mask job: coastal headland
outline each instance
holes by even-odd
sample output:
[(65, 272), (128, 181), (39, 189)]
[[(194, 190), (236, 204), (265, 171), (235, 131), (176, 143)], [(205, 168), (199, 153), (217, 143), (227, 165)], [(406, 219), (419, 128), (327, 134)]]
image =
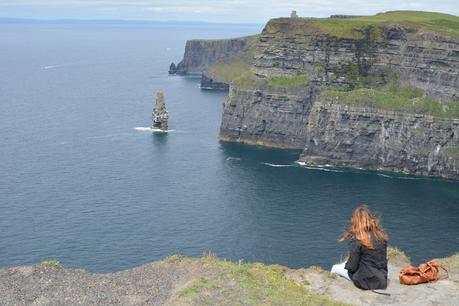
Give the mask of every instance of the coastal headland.
[(419, 175), (459, 179), (459, 17), (445, 14), (413, 11), (392, 11), (371, 16), (316, 18), (277, 18), (269, 21), (260, 34), (241, 38), (217, 40), (192, 40), (187, 42), (184, 57), (177, 67), (177, 74), (202, 74), (201, 89), (230, 90), (223, 110), (219, 136), (220, 140), (273, 147), (303, 150), (298, 160), (308, 165), (330, 165), (342, 167), (400, 172)]

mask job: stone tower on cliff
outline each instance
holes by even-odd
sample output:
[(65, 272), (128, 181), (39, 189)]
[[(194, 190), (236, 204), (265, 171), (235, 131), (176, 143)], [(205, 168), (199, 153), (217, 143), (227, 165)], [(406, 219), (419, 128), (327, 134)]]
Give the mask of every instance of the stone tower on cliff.
[(158, 91), (156, 94), (156, 99), (155, 106), (152, 113), (152, 128), (154, 129), (158, 129), (162, 131), (167, 131), (168, 129), (168, 120), (169, 116), (167, 111), (166, 109), (164, 96), (162, 92)]

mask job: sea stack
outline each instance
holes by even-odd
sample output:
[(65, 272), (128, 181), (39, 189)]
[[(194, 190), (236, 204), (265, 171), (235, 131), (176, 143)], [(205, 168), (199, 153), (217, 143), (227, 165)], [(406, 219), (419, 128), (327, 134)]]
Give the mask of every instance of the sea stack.
[(158, 91), (156, 94), (156, 99), (155, 106), (152, 113), (152, 128), (154, 129), (158, 129), (162, 131), (167, 131), (168, 129), (168, 113), (166, 109), (164, 96), (162, 92)]
[(169, 72), (168, 70), (169, 74), (176, 74), (177, 72), (177, 67), (173, 61), (170, 65)]

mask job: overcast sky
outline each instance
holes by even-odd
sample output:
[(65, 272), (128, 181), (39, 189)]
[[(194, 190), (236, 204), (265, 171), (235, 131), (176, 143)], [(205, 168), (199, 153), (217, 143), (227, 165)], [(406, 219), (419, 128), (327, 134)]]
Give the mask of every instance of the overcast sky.
[(166, 21), (170, 20), (179, 21), (201, 21), (247, 23), (264, 23), (270, 18), (284, 16), (288, 16), (293, 9), (297, 10), (300, 16), (306, 16), (323, 17), (332, 14), (373, 14), (384, 11), (393, 10), (421, 10), (442, 12), (459, 15), (459, 0), (329, 0), (280, 0), (274, 1), (252, 0), (0, 0), (0, 17), (46, 19), (124, 19)]

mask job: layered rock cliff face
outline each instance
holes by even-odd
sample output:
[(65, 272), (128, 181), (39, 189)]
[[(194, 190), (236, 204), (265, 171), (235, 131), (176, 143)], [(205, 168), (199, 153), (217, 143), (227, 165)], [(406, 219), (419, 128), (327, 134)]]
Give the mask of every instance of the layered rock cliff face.
[(407, 84), (426, 91), (429, 97), (447, 102), (452, 101), (459, 102), (459, 40), (439, 33), (425, 31), (398, 24), (367, 25), (347, 35), (345, 33), (338, 37), (326, 32), (322, 33), (318, 26), (306, 19), (294, 19), (282, 18), (271, 20), (265, 27), (258, 43), (254, 60), (254, 73), (260, 77), (267, 77), (281, 75), (306, 74), (321, 85), (334, 85), (346, 88), (352, 85), (360, 77), (379, 76), (383, 79), (388, 69), (393, 73), (399, 73), (403, 81)]
[(249, 38), (247, 37), (240, 37), (242, 38), (214, 40), (188, 40), (185, 47), (185, 52), (183, 60), (177, 65), (176, 73), (181, 75), (190, 74), (200, 74), (204, 72), (215, 63), (236, 56), (246, 48)]
[[(416, 174), (459, 178), (459, 116), (459, 36), (453, 30), (459, 28), (459, 17), (436, 14), (429, 24), (430, 13), (395, 12), (371, 17), (340, 19), (297, 19), (283, 18), (270, 20), (256, 42), (250, 69), (232, 82), (228, 99), (224, 107), (220, 132), (220, 140), (287, 148), (304, 149), (299, 160), (306, 163), (406, 172)], [(402, 21), (405, 16), (421, 18), (422, 22), (416, 23)]]
[(220, 140), (233, 141), (275, 147), (286, 148), (303, 149), (306, 145), (308, 130), (308, 123), (310, 110), (313, 103), (314, 87), (305, 87), (295, 91), (288, 91), (272, 90), (268, 91), (259, 89), (255, 90), (243, 89), (233, 86), (230, 91), (228, 99), (225, 105), (222, 120), (220, 131)]
[(429, 116), (354, 107), (317, 101), (313, 105), (309, 115), (308, 126), (306, 130), (306, 146), (299, 160), (309, 164), (328, 164), (346, 167), (361, 167), (367, 169), (394, 171), (401, 171), (414, 174), (450, 177), (459, 177), (459, 159), (451, 148), (459, 145), (459, 119), (442, 119)]

